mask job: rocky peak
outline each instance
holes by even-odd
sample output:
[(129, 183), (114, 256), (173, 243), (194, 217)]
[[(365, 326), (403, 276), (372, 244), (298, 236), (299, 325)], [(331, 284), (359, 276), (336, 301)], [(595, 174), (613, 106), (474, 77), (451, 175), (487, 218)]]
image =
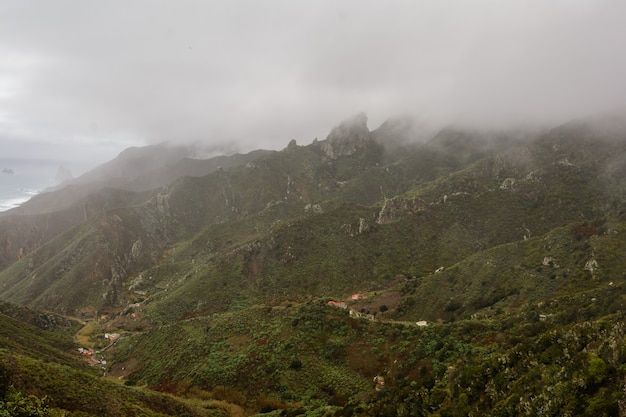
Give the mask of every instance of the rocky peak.
[(367, 126), (367, 117), (364, 113), (360, 113), (334, 127), (326, 139), (321, 145), (323, 150), (330, 159), (335, 159), (341, 156), (345, 156), (350, 155), (366, 145), (370, 139), (370, 132)]

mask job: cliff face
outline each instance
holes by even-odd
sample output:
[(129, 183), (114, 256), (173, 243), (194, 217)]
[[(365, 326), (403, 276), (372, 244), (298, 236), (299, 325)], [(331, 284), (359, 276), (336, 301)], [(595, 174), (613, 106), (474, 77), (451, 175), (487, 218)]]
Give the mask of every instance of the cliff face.
[(353, 154), (359, 149), (365, 146), (371, 138), (370, 132), (367, 127), (367, 117), (364, 113), (360, 113), (334, 127), (326, 139), (321, 145), (322, 149), (328, 158), (332, 159), (336, 159), (341, 156), (348, 156)]

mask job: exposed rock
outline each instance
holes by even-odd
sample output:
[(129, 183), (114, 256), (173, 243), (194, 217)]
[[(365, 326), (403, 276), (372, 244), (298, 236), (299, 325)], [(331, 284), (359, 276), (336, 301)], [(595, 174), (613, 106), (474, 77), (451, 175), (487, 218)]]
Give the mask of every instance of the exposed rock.
[(364, 233), (369, 231), (370, 227), (364, 218), (359, 218), (358, 226), (354, 229), (353, 224), (347, 223), (346, 223), (341, 226), (341, 230), (347, 232), (350, 237), (354, 237), (356, 235)]
[(40, 328), (48, 330), (62, 328), (71, 326), (71, 322), (67, 319), (61, 316), (55, 314), (47, 313), (41, 313), (35, 318), (35, 322), (34, 324)]
[[(280, 201), (272, 201), (268, 202), (263, 210), (264, 211), (271, 209), (271, 208), (280, 204), (282, 204), (282, 202)], [(306, 211), (306, 206), (305, 209)]]
[(111, 265), (111, 277), (110, 281), (112, 285), (120, 286), (127, 276), (127, 273), (120, 259), (117, 259), (115, 264)]
[(587, 261), (585, 265), (584, 269), (588, 271), (593, 275), (593, 274), (595, 270), (599, 266), (597, 261), (594, 259), (590, 259), (592, 260)]
[(353, 155), (357, 150), (365, 146), (371, 138), (370, 133), (367, 127), (367, 116), (363, 113), (361, 113), (343, 122), (332, 129), (325, 141), (321, 143), (321, 148), (330, 159), (335, 159), (341, 156)]
[(141, 239), (138, 239), (138, 240), (134, 242), (132, 247), (131, 250), (131, 255), (133, 259), (138, 259), (141, 255), (142, 253), (143, 243)]
[(169, 201), (171, 196), (171, 192), (160, 193), (139, 208), (141, 215), (140, 217), (142, 226), (151, 239), (147, 241), (142, 242), (142, 251), (145, 255), (146, 246), (152, 246), (152, 242), (158, 242), (159, 245), (166, 245), (169, 237), (170, 213)]
[(369, 231), (370, 227), (369, 226), (364, 218), (360, 218), (359, 220), (359, 224), (358, 233), (361, 234), (365, 232)]
[(104, 293), (102, 294), (102, 298), (104, 302), (110, 305), (115, 305), (120, 302), (119, 298), (119, 291), (122, 287), (124, 281), (128, 275), (126, 270), (123, 265), (123, 261), (120, 259), (116, 259), (110, 268), (111, 272), (110, 279), (105, 281), (106, 288)]
[(400, 214), (404, 212), (415, 212), (425, 210), (425, 204), (416, 198), (408, 199), (398, 196), (389, 199), (385, 199), (384, 205), (379, 213), (377, 221), (378, 224), (388, 224), (397, 221)]
[(234, 249), (230, 252), (229, 251), (228, 256), (234, 256), (242, 254), (256, 254), (261, 249), (262, 245), (260, 242), (256, 241), (255, 242), (251, 242), (238, 247)]
[(500, 184), (500, 189), (505, 190), (513, 190), (514, 187), (516, 182), (514, 178), (512, 178), (508, 177), (510, 178), (505, 178), (501, 185)]
[(346, 223), (341, 226), (341, 230), (345, 231), (350, 237), (354, 237), (354, 233), (352, 229), (352, 225), (348, 223)]
[(531, 171), (526, 175), (525, 179), (529, 181), (540, 181), (541, 179), (537, 172), (533, 171)]
[(543, 266), (553, 267), (555, 268), (559, 268), (559, 265), (554, 262), (553, 258), (549, 257), (544, 257), (543, 262), (542, 261)]
[(129, 291), (134, 291), (141, 287), (142, 283), (143, 285), (144, 279), (143, 274), (140, 273), (138, 276), (131, 280), (131, 281), (128, 288)]
[(307, 214), (321, 214), (324, 212), (323, 211), (322, 207), (318, 204), (306, 204), (304, 209)]
[(169, 209), (169, 205), (170, 193), (164, 194), (158, 193), (155, 199), (157, 211), (161, 214), (164, 215)]

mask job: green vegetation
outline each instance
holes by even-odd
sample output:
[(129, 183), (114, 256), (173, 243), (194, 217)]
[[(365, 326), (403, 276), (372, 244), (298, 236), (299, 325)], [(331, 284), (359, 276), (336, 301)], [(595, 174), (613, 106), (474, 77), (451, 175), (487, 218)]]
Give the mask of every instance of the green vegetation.
[[(227, 415), (223, 409), (207, 403), (186, 403), (172, 397), (141, 389), (131, 389), (113, 381), (102, 379), (102, 371), (99, 366), (90, 366), (83, 360), (65, 326), (76, 329), (75, 323), (67, 321), (60, 327), (50, 328), (51, 318), (44, 322), (39, 318), (33, 320), (33, 312), (3, 302), (2, 309), (19, 319), (0, 313), (0, 416), (24, 416), (107, 415), (116, 416), (139, 415), (164, 415), (213, 416)], [(31, 325), (27, 321), (46, 325), (47, 330)]]
[[(56, 314), (42, 313), (9, 304), (0, 304), (0, 413), (52, 415), (235, 415), (422, 416), (615, 415), (626, 408), (623, 387), (626, 376), (626, 338), (624, 327), (626, 274), (625, 142), (604, 137), (583, 125), (569, 124), (524, 142), (504, 135), (493, 144), (489, 135), (448, 129), (423, 144), (389, 143), (393, 129), (373, 134), (350, 153), (332, 157), (319, 142), (261, 155), (248, 164), (213, 169), (204, 177), (182, 177), (164, 187), (139, 194), (108, 189), (85, 199), (82, 221), (66, 219), (49, 236), (33, 241), (18, 232), (37, 235), (50, 214), (0, 222), (7, 232), (1, 253), (0, 296)], [(86, 360), (77, 353), (76, 341), (99, 352), (99, 361)], [(77, 333), (81, 324), (58, 313), (93, 321)], [(78, 208), (71, 206), (65, 216), (76, 216)], [(105, 332), (117, 334), (114, 340), (104, 339)]]

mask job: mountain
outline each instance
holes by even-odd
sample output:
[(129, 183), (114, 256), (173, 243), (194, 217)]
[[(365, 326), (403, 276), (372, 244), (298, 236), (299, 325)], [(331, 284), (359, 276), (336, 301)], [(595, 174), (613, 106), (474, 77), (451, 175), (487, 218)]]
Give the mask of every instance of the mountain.
[(206, 175), (220, 168), (230, 168), (244, 165), (262, 156), (272, 153), (272, 151), (259, 150), (243, 154), (220, 155), (208, 157), (219, 150), (198, 146), (180, 146), (164, 143), (163, 144), (129, 148), (112, 160), (76, 178), (70, 179), (35, 196), (23, 204), (0, 215), (18, 214), (22, 215), (51, 213), (70, 207), (100, 190), (108, 188), (139, 192), (159, 188), (185, 176), (197, 177)]
[[(193, 401), (207, 401), (233, 416), (257, 413), (337, 415), (617, 415), (626, 405), (621, 387), (626, 377), (623, 322), (626, 219), (626, 125), (616, 117), (578, 120), (546, 130), (477, 131), (453, 126), (431, 133), (410, 119), (392, 119), (371, 132), (362, 113), (334, 126), (326, 139), (302, 146), (293, 141), (280, 151), (195, 159), (159, 148), (129, 150), (66, 188), (49, 192), (26, 209), (0, 216), (0, 297), (21, 305), (89, 322), (77, 334), (95, 349), (107, 347), (104, 333), (125, 335), (106, 352), (110, 377)], [(65, 199), (74, 186), (79, 197)]]

